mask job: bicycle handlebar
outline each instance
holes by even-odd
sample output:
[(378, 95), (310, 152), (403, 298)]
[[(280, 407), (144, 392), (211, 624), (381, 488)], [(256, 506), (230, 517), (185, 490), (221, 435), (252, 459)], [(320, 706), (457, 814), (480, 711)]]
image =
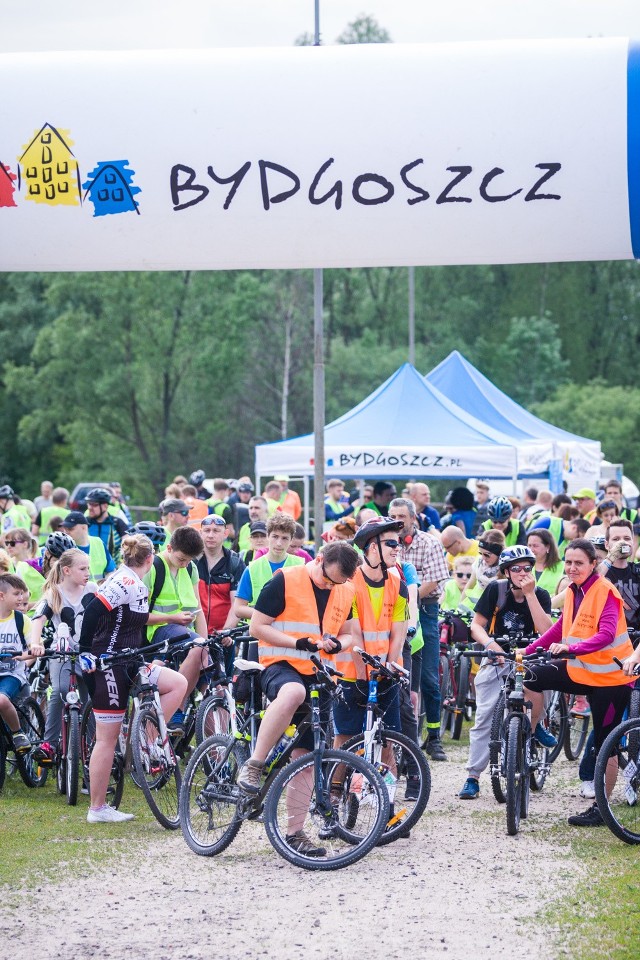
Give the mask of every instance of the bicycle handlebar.
[[(632, 674), (634, 676), (640, 676), (640, 663), (635, 665)], [(613, 658), (616, 664), (622, 669), (623, 667), (623, 662), (618, 659), (615, 655)]]
[(554, 659), (576, 659), (576, 654), (568, 651), (558, 654), (551, 654), (550, 651), (540, 648), (535, 652), (527, 655), (516, 652), (490, 650), (484, 647), (482, 650), (466, 651), (461, 652), (461, 656), (478, 657), (486, 657), (492, 660), (500, 658), (514, 662), (519, 654), (524, 662), (528, 662), (536, 660), (542, 662), (547, 662)]
[(332, 676), (341, 678), (345, 675), (328, 664), (322, 662), (317, 655), (311, 654), (310, 658), (316, 669), (317, 673), (324, 674), (328, 680)]
[(96, 664), (96, 669), (105, 669), (121, 661), (124, 662), (138, 657), (143, 658), (150, 653), (160, 651), (166, 651), (168, 646), (167, 641), (163, 640), (137, 648), (126, 648), (116, 651), (112, 654), (103, 654), (97, 657)]
[(393, 663), (393, 670), (383, 663), (380, 657), (369, 654), (358, 646), (353, 646), (353, 652), (358, 654), (364, 662), (381, 673), (387, 678), (397, 683), (407, 683), (410, 675), (408, 671), (399, 664)]

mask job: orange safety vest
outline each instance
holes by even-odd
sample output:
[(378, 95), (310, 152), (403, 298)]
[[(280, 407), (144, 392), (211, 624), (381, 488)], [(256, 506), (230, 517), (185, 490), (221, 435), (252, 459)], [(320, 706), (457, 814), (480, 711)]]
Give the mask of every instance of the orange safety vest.
[(189, 511), (188, 524), (199, 527), (201, 520), (208, 515), (209, 509), (207, 503), (203, 500), (192, 497), (185, 498), (185, 504), (189, 507)]
[(584, 654), (576, 659), (567, 661), (567, 671), (570, 678), (576, 682), (592, 686), (609, 686), (629, 684), (631, 680), (614, 662), (613, 657), (623, 660), (633, 654), (633, 647), (628, 635), (622, 599), (616, 588), (606, 579), (599, 577), (586, 592), (575, 618), (573, 617), (574, 595), (572, 590), (568, 589), (565, 601), (562, 625), (562, 641), (570, 645), (592, 638), (597, 631), (600, 615), (610, 594), (614, 595), (618, 604), (618, 619), (615, 638), (608, 646), (592, 653)]
[(293, 517), (294, 520), (298, 521), (302, 511), (301, 501), (298, 494), (294, 491), (288, 489), (280, 499), (280, 510), (284, 513)]
[[(285, 607), (281, 614), (272, 622), (271, 626), (296, 639), (307, 637), (315, 641), (320, 640), (321, 636), (316, 599), (310, 575), (305, 564), (278, 570), (275, 575), (285, 577)], [(353, 584), (348, 582), (332, 587), (323, 619), (322, 632), (338, 635), (351, 610), (354, 594)], [(267, 642), (259, 639), (258, 648), (259, 660), (265, 667), (278, 662), (288, 662), (303, 676), (312, 676), (315, 670), (310, 653), (290, 648), (272, 646)], [(323, 653), (322, 657), (331, 656)]]
[[(360, 566), (354, 577), (355, 596), (357, 615), (362, 630), (364, 651), (373, 656), (379, 656), (383, 662), (386, 662), (389, 649), (394, 608), (400, 591), (401, 579), (397, 570), (389, 569), (383, 588), (383, 602), (379, 618), (376, 622), (368, 586)], [(346, 650), (335, 655), (336, 666), (344, 675), (344, 679), (356, 680), (356, 669), (351, 650)]]

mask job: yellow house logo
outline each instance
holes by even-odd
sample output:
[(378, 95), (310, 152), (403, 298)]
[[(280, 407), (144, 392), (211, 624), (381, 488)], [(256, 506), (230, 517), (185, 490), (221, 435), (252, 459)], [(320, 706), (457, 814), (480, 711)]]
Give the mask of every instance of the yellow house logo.
[(71, 149), (73, 142), (69, 137), (69, 131), (57, 129), (46, 122), (25, 147), (18, 163), (18, 185), (24, 182), (26, 189), (26, 199), (49, 205), (81, 205), (82, 201), (79, 166)]

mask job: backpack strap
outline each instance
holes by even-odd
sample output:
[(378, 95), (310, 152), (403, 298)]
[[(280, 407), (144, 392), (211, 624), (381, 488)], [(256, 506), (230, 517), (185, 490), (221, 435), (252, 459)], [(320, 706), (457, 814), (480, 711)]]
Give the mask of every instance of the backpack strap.
[(510, 585), (508, 579), (498, 580), (496, 582), (498, 590), (497, 602), (493, 614), (489, 628), (487, 632), (491, 635), (493, 635), (497, 616), (505, 606), (508, 590)]
[(152, 611), (165, 583), (166, 575), (166, 569), (165, 564), (159, 555), (155, 555), (153, 559), (153, 565), (155, 572), (155, 579), (151, 594), (149, 598), (149, 613)]
[(26, 640), (24, 630), (24, 616), (22, 612), (16, 610), (14, 613), (14, 618), (16, 626), (21, 642), (23, 650), (26, 650), (27, 648)]

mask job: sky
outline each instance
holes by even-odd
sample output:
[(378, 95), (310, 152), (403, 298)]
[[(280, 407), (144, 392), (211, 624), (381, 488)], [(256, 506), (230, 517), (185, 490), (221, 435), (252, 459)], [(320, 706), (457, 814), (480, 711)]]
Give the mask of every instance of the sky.
[[(179, 0), (113, 0), (108, 4), (81, 4), (76, 0), (38, 0), (9, 4), (4, 0), (10, 12), (5, 9), (0, 37), (0, 52), (15, 52), (45, 50), (290, 46), (300, 34), (314, 30), (314, 0)], [(320, 0), (320, 22), (322, 41), (329, 44), (361, 13), (373, 15), (396, 43), (523, 38), (607, 36), (640, 37), (640, 0), (457, 0)]]

